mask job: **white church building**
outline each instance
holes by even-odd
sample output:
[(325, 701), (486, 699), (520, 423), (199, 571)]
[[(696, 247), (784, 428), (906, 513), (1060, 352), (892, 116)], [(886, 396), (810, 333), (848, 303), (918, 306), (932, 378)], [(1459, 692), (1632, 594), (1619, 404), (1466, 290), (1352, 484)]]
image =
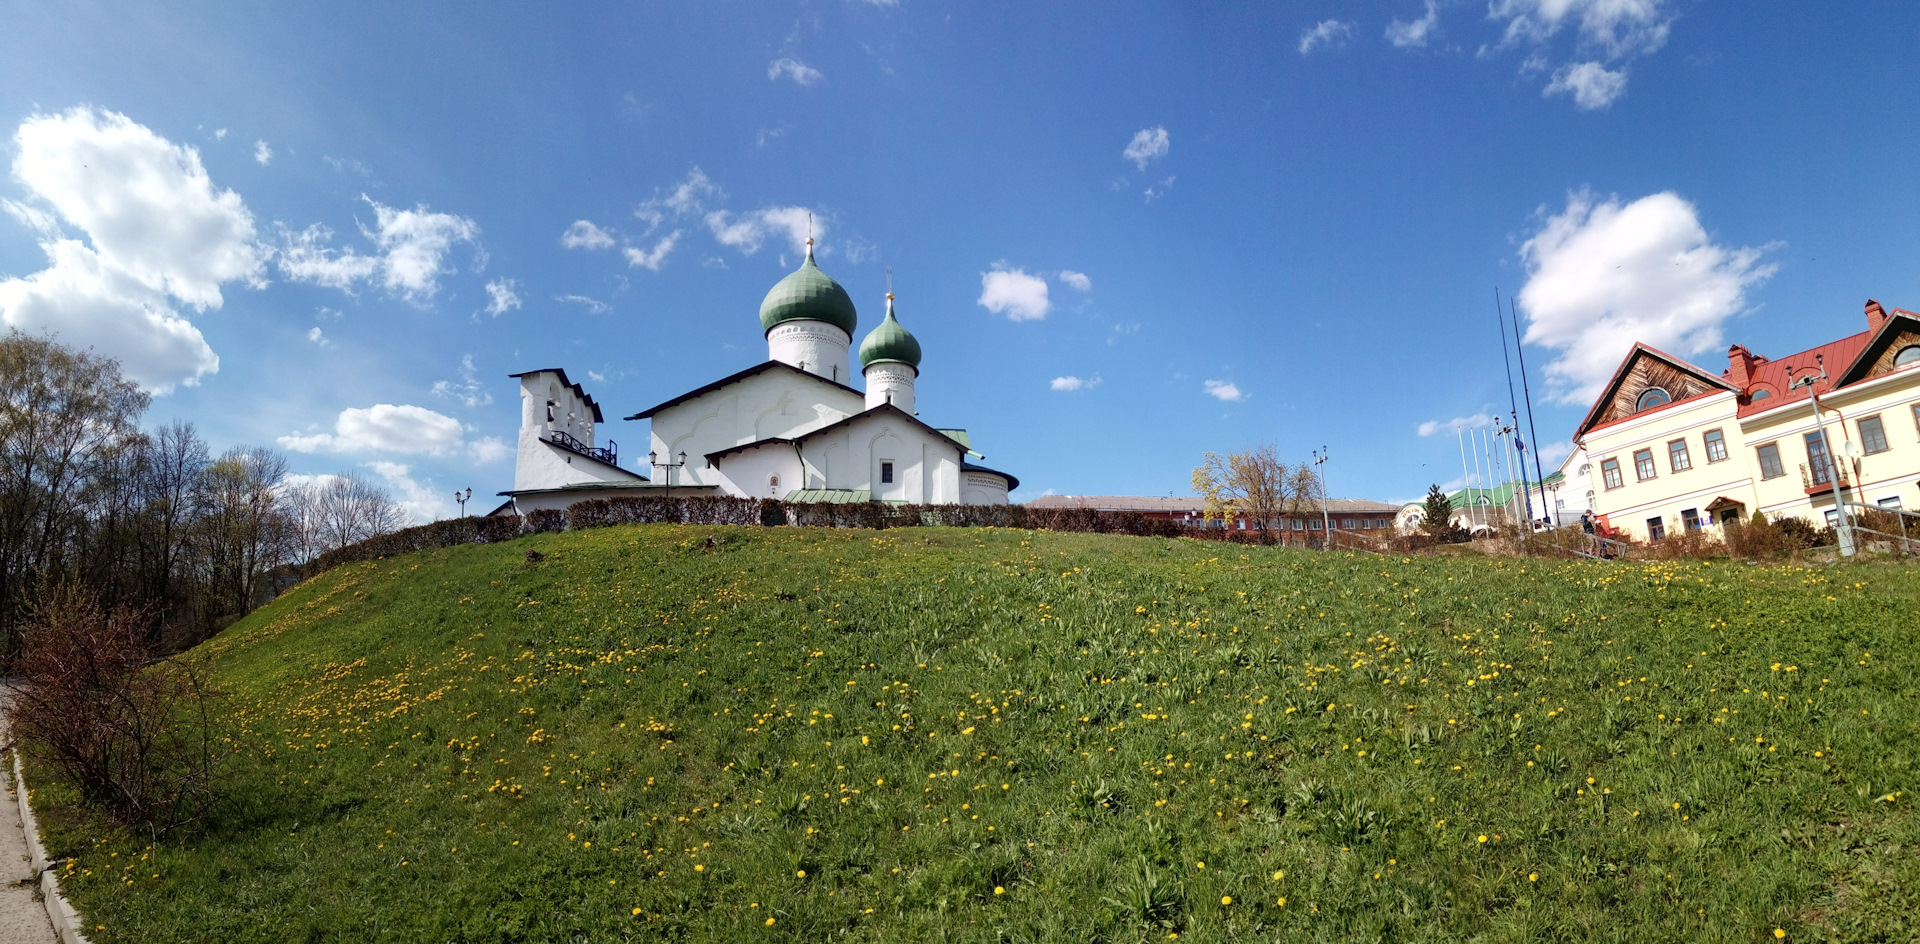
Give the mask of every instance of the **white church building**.
[(810, 242), (804, 263), (770, 289), (759, 311), (770, 359), (624, 418), (651, 422), (649, 455), (625, 457), (644, 472), (624, 467), (613, 444), (595, 445), (603, 415), (592, 397), (557, 368), (511, 375), (521, 381), (522, 415), (513, 488), (496, 515), (562, 508), (585, 499), (666, 494), (713, 494), (803, 502), (881, 502), (931, 504), (1005, 504), (1018, 479), (969, 461), (980, 458), (965, 430), (936, 428), (919, 419), (915, 391), (921, 358), (920, 343), (897, 321), (889, 291), (885, 317), (858, 347), (865, 392), (851, 385), (850, 352), (859, 317), (848, 293), (816, 266)]

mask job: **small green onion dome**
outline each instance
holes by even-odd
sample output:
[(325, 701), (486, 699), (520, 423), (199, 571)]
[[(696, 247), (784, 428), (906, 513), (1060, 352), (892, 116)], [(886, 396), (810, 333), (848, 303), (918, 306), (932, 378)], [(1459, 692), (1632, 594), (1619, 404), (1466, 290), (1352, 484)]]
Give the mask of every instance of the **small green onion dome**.
[(863, 368), (878, 362), (899, 362), (914, 368), (917, 373), (922, 354), (920, 343), (895, 318), (893, 308), (893, 295), (888, 293), (885, 319), (860, 344), (859, 355)]
[(851, 337), (857, 328), (858, 318), (854, 304), (846, 291), (817, 267), (809, 244), (808, 253), (800, 268), (783, 278), (768, 292), (760, 308), (760, 318), (764, 331), (770, 331), (781, 323), (799, 320), (821, 321), (839, 327)]

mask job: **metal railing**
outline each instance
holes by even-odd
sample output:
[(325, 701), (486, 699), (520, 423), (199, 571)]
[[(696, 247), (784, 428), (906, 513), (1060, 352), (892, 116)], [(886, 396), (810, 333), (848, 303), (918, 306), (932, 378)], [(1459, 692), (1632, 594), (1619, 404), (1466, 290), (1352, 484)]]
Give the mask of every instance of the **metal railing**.
[[(1894, 508), (1890, 508), (1853, 501), (1843, 503), (1851, 511), (1856, 545), (1876, 546), (1908, 556), (1920, 556), (1920, 513)], [(1890, 514), (1896, 521), (1891, 527), (1898, 531), (1870, 528), (1858, 522), (1871, 519)]]
[(610, 465), (618, 466), (617, 443), (608, 440), (606, 447), (591, 447), (563, 430), (551, 430), (548, 442), (578, 454), (604, 462)]

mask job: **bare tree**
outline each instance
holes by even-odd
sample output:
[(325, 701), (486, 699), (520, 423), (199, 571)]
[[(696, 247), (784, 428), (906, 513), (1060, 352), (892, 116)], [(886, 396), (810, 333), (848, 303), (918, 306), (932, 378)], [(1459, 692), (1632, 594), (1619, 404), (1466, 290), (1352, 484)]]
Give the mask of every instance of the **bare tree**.
[(258, 579), (266, 570), (285, 561), (292, 533), (291, 522), (274, 488), (286, 475), (287, 461), (283, 454), (264, 448), (230, 450), (205, 468), (196, 491), (195, 551), (204, 584), (202, 621), (216, 623), (248, 612), (253, 603)]
[(384, 488), (356, 474), (346, 473), (286, 486), (281, 490), (295, 529), (296, 556), (301, 560), (310, 560), (326, 552), (397, 530), (405, 524), (406, 514)]
[(11, 654), (18, 645), (17, 624), (32, 587), (64, 578), (73, 569), (75, 537), (84, 530), (86, 491), (96, 483), (97, 474), (143, 439), (136, 425), (150, 398), (122, 376), (115, 360), (63, 347), (49, 339), (12, 333), (0, 339), (0, 628), (4, 628), (4, 651)]

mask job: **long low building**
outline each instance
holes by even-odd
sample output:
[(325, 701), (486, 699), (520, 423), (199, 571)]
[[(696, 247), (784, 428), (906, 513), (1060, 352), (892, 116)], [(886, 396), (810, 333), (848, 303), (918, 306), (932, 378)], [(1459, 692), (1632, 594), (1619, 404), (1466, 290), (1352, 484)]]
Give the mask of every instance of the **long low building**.
[[(1149, 518), (1178, 521), (1190, 527), (1245, 530), (1252, 526), (1244, 515), (1206, 520), (1204, 499), (1195, 496), (1094, 496), (1048, 495), (1025, 502), (1026, 507), (1040, 509), (1088, 509), (1101, 511), (1137, 513)], [(1317, 504), (1311, 510), (1282, 515), (1273, 525), (1287, 543), (1319, 543), (1327, 523), (1337, 530), (1365, 533), (1391, 530), (1400, 506), (1361, 499), (1328, 499), (1324, 516)]]

